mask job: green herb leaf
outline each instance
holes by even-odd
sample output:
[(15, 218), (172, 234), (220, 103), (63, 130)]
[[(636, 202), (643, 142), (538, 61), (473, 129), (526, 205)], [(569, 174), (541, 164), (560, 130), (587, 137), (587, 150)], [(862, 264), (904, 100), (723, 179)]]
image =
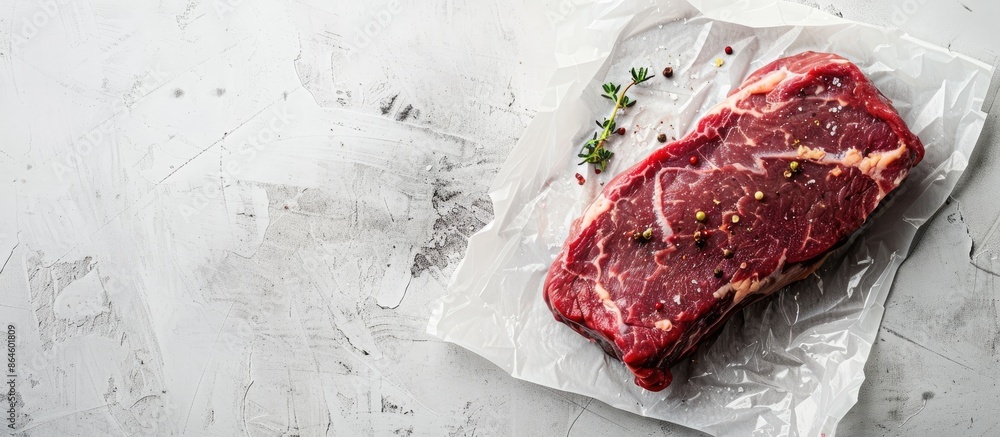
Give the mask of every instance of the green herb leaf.
[(602, 85), (604, 92), (602, 96), (610, 100), (615, 101), (617, 100), (617, 95), (619, 88), (620, 90), (620, 85), (616, 85), (610, 82)]
[(648, 75), (648, 70), (646, 67), (642, 67), (637, 70), (633, 67), (631, 71), (633, 83), (638, 84), (648, 80), (652, 77)]

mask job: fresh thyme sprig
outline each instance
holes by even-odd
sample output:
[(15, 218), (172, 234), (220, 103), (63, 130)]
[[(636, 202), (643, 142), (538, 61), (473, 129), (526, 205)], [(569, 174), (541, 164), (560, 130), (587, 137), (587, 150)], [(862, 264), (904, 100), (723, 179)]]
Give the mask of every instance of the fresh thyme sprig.
[(608, 162), (614, 154), (604, 146), (609, 137), (616, 127), (616, 118), (620, 110), (634, 105), (637, 100), (630, 99), (626, 94), (631, 87), (644, 82), (652, 78), (645, 67), (631, 69), (632, 80), (622, 91), (621, 86), (610, 82), (602, 85), (603, 91), (602, 96), (616, 103), (610, 115), (602, 121), (597, 121), (597, 126), (603, 130), (599, 133), (595, 133), (593, 138), (585, 143), (578, 156), (584, 160), (579, 164), (592, 163), (598, 171), (603, 172), (606, 168)]

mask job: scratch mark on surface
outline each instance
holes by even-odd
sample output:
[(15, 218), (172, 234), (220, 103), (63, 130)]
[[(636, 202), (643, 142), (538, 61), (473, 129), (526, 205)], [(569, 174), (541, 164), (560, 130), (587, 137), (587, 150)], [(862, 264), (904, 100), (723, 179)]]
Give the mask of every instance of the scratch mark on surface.
[(556, 390), (551, 388), (542, 386), (541, 388), (545, 389), (547, 391), (551, 394), (555, 396), (560, 398), (566, 402), (577, 406), (583, 408), (585, 404), (578, 402), (571, 397), (572, 395), (562, 392)]
[(990, 435), (989, 432), (996, 428), (999, 424), (1000, 426), (1000, 422), (998, 422), (985, 431), (981, 436), (985, 436)]
[(577, 422), (584, 412), (588, 411), (587, 409), (593, 400), (594, 399), (590, 399), (573, 421), (572, 421), (570, 426), (568, 430), (567, 429), (566, 437), (568, 437), (570, 434), (576, 422)]
[(230, 305), (230, 307), (225, 316), (211, 348), (212, 352), (209, 357), (200, 375), (193, 394), (192, 398), (181, 434), (185, 434), (192, 413), (194, 408), (194, 403), (196, 399), (206, 372), (214, 355), (214, 352), (223, 332), (234, 307), (235, 307), (235, 302)]
[[(157, 185), (161, 184), (187, 165), (209, 150), (218, 145), (226, 138), (226, 134), (223, 137), (210, 144), (209, 146), (199, 152), (182, 164), (178, 166), (171, 172), (159, 181)], [(250, 122), (256, 119), (256, 117), (277, 103), (281, 99), (275, 99), (270, 103), (249, 117), (248, 117), (238, 125), (232, 129), (228, 131), (231, 134)]]
[(294, 389), (294, 378), (292, 377), (291, 368), (286, 368), (288, 380), (287, 392), (289, 393), (288, 400), (291, 404), (289, 410), (291, 417), (286, 426), (286, 435), (293, 435), (292, 430), (298, 431), (299, 429), (296, 404), (296, 396), (293, 395)]
[(992, 277), (995, 277), (1000, 278), (1000, 273), (994, 272), (976, 264), (974, 261), (970, 261), (971, 265), (978, 270), (983, 272)]
[(243, 396), (242, 405), (242, 412), (244, 428), (244, 432), (246, 435), (250, 435), (248, 429), (248, 423), (246, 415), (246, 408), (248, 395), (249, 391), (255, 381), (251, 380), (246, 389)]
[[(225, 139), (227, 135), (232, 133), (253, 119), (258, 115), (278, 102), (280, 99), (275, 99), (259, 111), (238, 125), (233, 129), (229, 130), (223, 137), (213, 143), (186, 162), (162, 179), (156, 185), (162, 184), (167, 179), (180, 170), (180, 168), (186, 165), (209, 149), (210, 149)], [(294, 90), (305, 89), (305, 86), (315, 80), (315, 78), (305, 82), (299, 87)], [(223, 53), (236, 46), (234, 45), (223, 51)], [(115, 216), (116, 217), (121, 214), (121, 212)], [(128, 206), (122, 213), (129, 208)], [(111, 220), (104, 224), (107, 225)], [(287, 95), (287, 91), (283, 94)]]
[(246, 414), (247, 400), (249, 391), (254, 383), (254, 381), (251, 377), (252, 365), (253, 345), (251, 342), (251, 348), (248, 356), (247, 367), (247, 377), (250, 381), (244, 393), (243, 398), (241, 404), (241, 410), (243, 421), (244, 427), (244, 431), (245, 435), (249, 436), (250, 434), (248, 430), (248, 422)]
[(915, 412), (906, 418), (903, 422), (898, 425), (898, 427), (902, 427), (904, 425), (912, 418), (919, 414), (926, 406), (928, 400), (934, 397), (933, 392), (923, 392), (922, 399), (922, 403), (919, 409)]
[(964, 368), (973, 372), (978, 373), (976, 370), (967, 365), (964, 364), (946, 356), (923, 345), (922, 345), (911, 339), (898, 333), (898, 332), (886, 327), (883, 327), (884, 330), (904, 340), (938, 356), (948, 361), (958, 365)]
[(4, 262), (2, 267), (1, 265), (0, 267), (0, 273), (1, 275), (8, 264), (14, 252), (20, 244), (19, 239), (18, 241), (11, 250), (10, 254), (8, 256)]
[(623, 429), (624, 430), (629, 431), (629, 428), (628, 428), (613, 420), (596, 412), (592, 410), (589, 410), (590, 413), (610, 423)]
[(130, 410), (132, 409), (141, 402), (146, 399), (158, 397), (158, 395), (150, 394), (141, 397), (134, 402), (129, 408)]
[(395, 221), (390, 208), (387, 203), (387, 201), (384, 197), (383, 200), (383, 201), (386, 207), (388, 215), (389, 215), (390, 219), (394, 224), (395, 222)]

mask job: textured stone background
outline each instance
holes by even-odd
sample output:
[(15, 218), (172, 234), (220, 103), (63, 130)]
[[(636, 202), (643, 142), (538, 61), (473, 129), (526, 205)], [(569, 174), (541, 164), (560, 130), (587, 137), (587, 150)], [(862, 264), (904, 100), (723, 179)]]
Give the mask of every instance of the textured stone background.
[[(350, 2), (225, 0), (165, 1), (128, 7), (114, 2), (3, 1), (0, 8), (0, 176), (0, 323), (16, 325), (18, 334), (18, 432), (30, 435), (468, 435), (698, 435), (690, 430), (615, 410), (602, 403), (515, 380), (473, 354), (424, 335), (429, 303), (442, 293), (471, 233), (491, 220), (488, 184), (537, 108), (553, 60), (554, 23), (585, 0), (487, 2), (462, 0)], [(839, 427), (842, 435), (919, 435), (956, 429), (965, 436), (1000, 433), (1000, 394), (993, 376), (1000, 372), (1000, 319), (995, 282), (1000, 274), (1000, 208), (995, 191), (1000, 179), (1000, 122), (993, 110), (969, 170), (948, 205), (932, 220), (897, 278), (859, 402)], [(855, 20), (891, 26), (997, 66), (1000, 37), (994, 22), (1000, 9), (992, 0), (799, 0), (805, 4)], [(994, 83), (986, 108), (998, 98)]]

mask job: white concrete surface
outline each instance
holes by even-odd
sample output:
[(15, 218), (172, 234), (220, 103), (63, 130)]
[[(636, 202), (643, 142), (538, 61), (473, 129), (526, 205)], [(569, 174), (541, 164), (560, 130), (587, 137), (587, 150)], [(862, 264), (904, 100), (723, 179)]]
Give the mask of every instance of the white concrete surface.
[[(16, 325), (16, 433), (27, 435), (699, 435), (694, 431), (615, 410), (602, 403), (515, 380), (472, 353), (430, 339), (423, 333), (430, 301), (441, 294), (470, 234), (491, 219), (488, 183), (536, 109), (550, 67), (555, 22), (570, 8), (587, 7), (585, 0), (488, 2), (463, 0), (354, 2), (222, 0), (120, 3), (3, 0), (0, 14), (0, 188), (0, 325)], [(1000, 434), (1000, 391), (993, 376), (1000, 372), (1000, 297), (994, 285), (1000, 273), (1000, 203), (995, 201), (1000, 167), (1000, 119), (993, 109), (969, 170), (950, 202), (929, 224), (897, 278), (859, 402), (840, 425), (840, 435)], [(799, 0), (847, 18), (893, 27), (998, 66), (1000, 5), (991, 0)], [(985, 107), (997, 100), (996, 82)]]

